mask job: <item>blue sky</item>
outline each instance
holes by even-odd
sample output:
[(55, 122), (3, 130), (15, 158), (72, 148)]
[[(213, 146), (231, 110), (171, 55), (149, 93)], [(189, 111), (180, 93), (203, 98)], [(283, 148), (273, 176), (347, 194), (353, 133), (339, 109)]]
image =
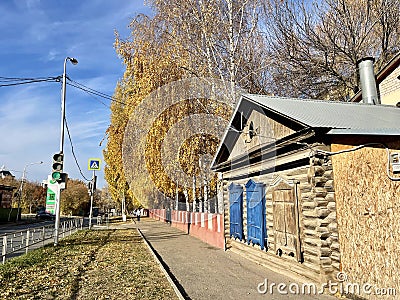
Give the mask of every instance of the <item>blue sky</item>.
[[(65, 56), (74, 57), (80, 62), (76, 65), (67, 64), (67, 73), (70, 78), (93, 89), (112, 95), (117, 82), (123, 76), (124, 68), (122, 62), (117, 56), (113, 47), (115, 29), (123, 38), (129, 35), (128, 23), (138, 13), (149, 13), (150, 9), (139, 0), (19, 0), (1, 0), (0, 5), (0, 45), (0, 77), (45, 77), (62, 75)], [(61, 83), (53, 82), (47, 82), (7, 87), (0, 87), (0, 166), (4, 166), (18, 178), (22, 177), (22, 171), (27, 164), (43, 161), (42, 165), (28, 165), (27, 170), (27, 180), (41, 182), (50, 174), (53, 153), (59, 152), (61, 112)], [(109, 122), (110, 109), (99, 101), (109, 105), (109, 101), (88, 94), (71, 86), (67, 86), (66, 107), (66, 116), (76, 156), (85, 176), (91, 178), (92, 172), (87, 170), (87, 159), (94, 157), (102, 158), (102, 154), (106, 141), (99, 146)], [(68, 173), (70, 178), (82, 179), (73, 158), (67, 132), (65, 132), (65, 148), (64, 171)], [(104, 186), (103, 170), (98, 173), (99, 187)]]

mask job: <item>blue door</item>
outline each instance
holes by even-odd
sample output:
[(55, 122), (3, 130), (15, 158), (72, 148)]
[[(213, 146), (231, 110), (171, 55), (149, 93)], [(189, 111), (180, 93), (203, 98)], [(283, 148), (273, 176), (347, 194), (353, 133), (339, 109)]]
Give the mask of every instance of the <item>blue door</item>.
[(230, 214), (230, 236), (236, 238), (243, 239), (243, 188), (239, 185), (232, 183), (229, 187), (229, 192)]
[(251, 243), (260, 245), (262, 251), (267, 238), (266, 231), (265, 201), (264, 188), (264, 184), (260, 183), (256, 183), (252, 180), (249, 180), (246, 185), (246, 193), (247, 215), (247, 241), (249, 245)]

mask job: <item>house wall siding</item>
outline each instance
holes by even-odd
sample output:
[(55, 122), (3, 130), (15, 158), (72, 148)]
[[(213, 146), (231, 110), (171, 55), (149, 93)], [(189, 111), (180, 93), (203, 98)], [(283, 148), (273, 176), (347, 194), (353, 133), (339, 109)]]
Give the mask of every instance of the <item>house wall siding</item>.
[[(243, 129), (241, 134), (231, 152), (229, 159), (231, 159), (237, 156), (247, 152), (261, 145), (270, 143), (276, 140), (285, 137), (295, 132), (291, 129), (274, 120), (269, 118), (262, 112), (254, 110), (249, 117), (246, 124)], [(251, 121), (253, 123), (254, 137), (250, 138), (249, 134), (250, 126)]]

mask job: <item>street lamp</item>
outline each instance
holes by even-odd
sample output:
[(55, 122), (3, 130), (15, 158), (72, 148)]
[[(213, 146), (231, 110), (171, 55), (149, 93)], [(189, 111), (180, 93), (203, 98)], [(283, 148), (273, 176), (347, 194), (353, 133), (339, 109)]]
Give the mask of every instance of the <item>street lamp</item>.
[(63, 153), (64, 144), (64, 140), (65, 114), (65, 109), (66, 89), (66, 67), (67, 61), (70, 61), (75, 66), (78, 62), (76, 58), (66, 57), (64, 61), (63, 78), (62, 85), (62, 89), (61, 108), (61, 126), (60, 145), (60, 153)]
[(18, 194), (19, 195), (18, 200), (18, 206), (17, 210), (18, 216), (18, 221), (21, 221), (21, 214), (19, 213), (21, 200), (22, 196), (23, 189), (23, 185), (25, 180), (26, 172), (27, 167), (31, 165), (38, 164), (43, 164), (43, 161), (39, 161), (41, 162), (35, 162), (26, 164), (23, 170), (22, 179), (21, 177), (21, 182)]
[[(78, 62), (76, 58), (66, 57), (64, 61), (63, 76), (62, 86), (61, 107), (61, 122), (60, 145), (60, 149), (59, 153), (63, 155), (64, 143), (64, 138), (65, 118), (65, 110), (66, 88), (66, 69), (67, 61), (70, 61), (75, 66)], [(60, 192), (57, 198), (56, 208), (55, 227), (55, 232), (54, 245), (57, 246), (58, 242), (59, 234), (60, 212), (61, 193)]]

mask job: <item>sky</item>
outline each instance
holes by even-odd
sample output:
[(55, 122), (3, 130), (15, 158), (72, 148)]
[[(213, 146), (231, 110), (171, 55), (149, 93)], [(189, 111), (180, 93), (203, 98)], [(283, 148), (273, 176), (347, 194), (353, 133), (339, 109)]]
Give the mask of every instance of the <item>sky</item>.
[[(139, 13), (151, 14), (150, 10), (141, 0), (1, 0), (0, 5), (0, 77), (27, 78), (62, 76), (65, 57), (75, 57), (78, 61), (77, 66), (67, 62), (67, 74), (72, 80), (108, 95), (112, 95), (117, 82), (123, 76), (124, 66), (113, 47), (115, 36), (113, 31), (117, 30), (122, 38), (129, 37), (129, 22)], [(43, 82), (0, 88), (0, 167), (10, 170), (17, 179), (21, 179), (24, 168), (27, 180), (41, 182), (51, 173), (52, 156), (60, 150), (61, 112), (61, 82)], [(110, 101), (87, 93), (67, 84), (66, 95), (66, 117), (74, 151), (84, 176), (90, 179), (93, 172), (88, 170), (88, 158), (103, 158), (102, 151), (106, 144), (106, 140), (100, 145), (110, 121)], [(64, 133), (64, 170), (71, 178), (84, 180), (73, 158), (67, 131)], [(102, 163), (101, 171), (97, 171), (99, 189), (105, 185), (103, 167)]]

